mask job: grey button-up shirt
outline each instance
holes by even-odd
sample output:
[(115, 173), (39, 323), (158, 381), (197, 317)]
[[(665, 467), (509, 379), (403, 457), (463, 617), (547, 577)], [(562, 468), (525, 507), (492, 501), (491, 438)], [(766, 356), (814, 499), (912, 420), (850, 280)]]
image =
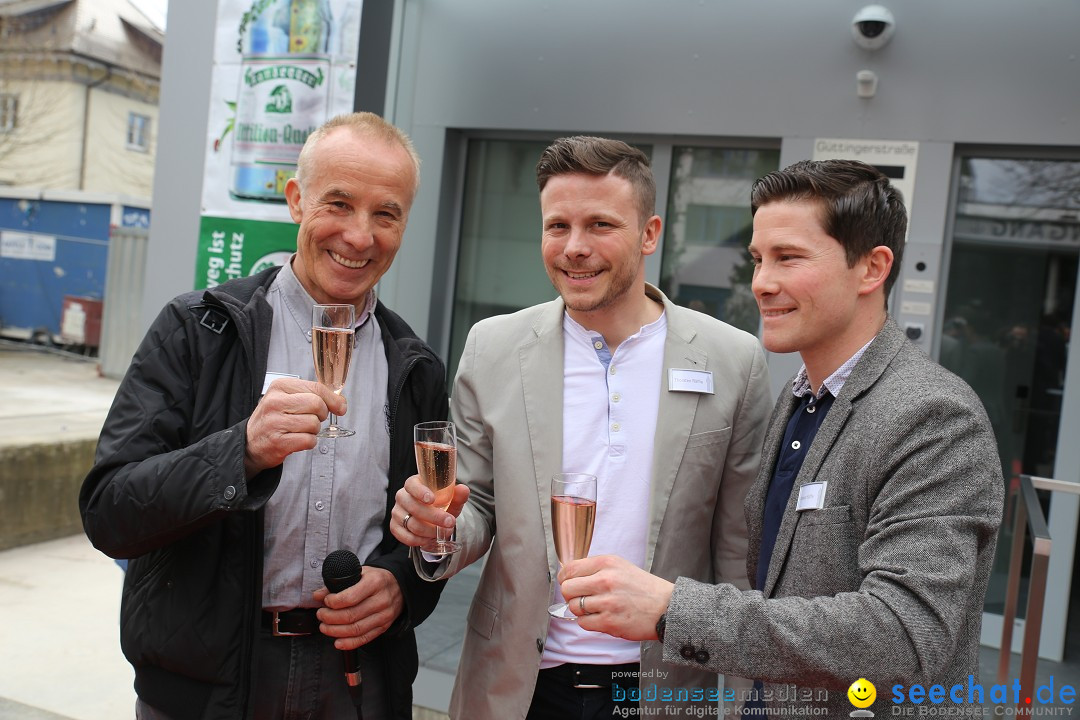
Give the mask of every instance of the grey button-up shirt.
[[(348, 411), (338, 423), (357, 432), (354, 436), (336, 439), (320, 438), (314, 450), (293, 453), (284, 460), (280, 484), (266, 506), (264, 539), (263, 608), (273, 610), (316, 606), (311, 593), (323, 586), (321, 571), (323, 558), (336, 549), (352, 550), (363, 562), (375, 550), (382, 537), (381, 525), (386, 511), (390, 447), (386, 413), (388, 368), (380, 330), (374, 314), (375, 294), (372, 290), (366, 308), (357, 319), (355, 345), (343, 393), (348, 402)], [(285, 374), (315, 381), (311, 341), (311, 316), (314, 303), (287, 263), (275, 279), (266, 296), (274, 312), (267, 366), (268, 374)]]

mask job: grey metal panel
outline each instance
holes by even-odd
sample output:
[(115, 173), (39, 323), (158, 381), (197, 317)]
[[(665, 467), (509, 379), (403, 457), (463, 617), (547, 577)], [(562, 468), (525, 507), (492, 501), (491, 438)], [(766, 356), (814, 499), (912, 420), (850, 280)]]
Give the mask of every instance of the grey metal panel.
[[(1074, 144), (1080, 136), (1080, 85), (1074, 30), (1080, 26), (1080, 3), (1038, 0), (1021, 4), (970, 0), (888, 3), (896, 18), (897, 30), (890, 44), (876, 52), (861, 50), (852, 41), (849, 23), (861, 3), (776, 0), (765, 7), (754, 0), (648, 2), (644, 0), (552, 0), (542, 3), (518, 3), (495, 0), (428, 0), (408, 3), (415, 16), (415, 37), (402, 51), (416, 57), (408, 100), (413, 106), (411, 122), (461, 128), (597, 128), (612, 132), (655, 132), (684, 134), (879, 138), (992, 143), (1026, 142)], [(876, 96), (867, 100), (856, 96), (856, 73), (867, 68), (880, 77)]]
[(153, 191), (152, 214), (140, 327), (144, 333), (162, 307), (175, 296), (193, 288), (195, 262), (201, 213), (200, 209), (210, 95), (210, 82), (217, 9), (217, 0), (186, 0), (169, 4), (168, 37), (164, 52), (156, 166)]
[[(945, 279), (943, 250), (946, 224), (949, 216), (950, 178), (953, 165), (953, 146), (948, 143), (922, 142), (919, 147), (913, 197), (904, 199), (909, 205), (911, 220), (900, 273), (890, 299), (890, 310), (900, 326), (907, 331), (910, 339), (930, 356), (932, 352), (932, 340), (937, 335), (935, 321), (938, 314), (934, 304), (943, 304), (944, 294), (939, 292)], [(931, 306), (929, 315), (904, 311), (907, 302)], [(928, 291), (924, 292), (922, 283), (930, 283)]]
[(99, 350), (101, 371), (104, 376), (117, 379), (123, 376), (144, 333), (142, 325), (142, 304), (149, 233), (146, 229), (137, 228), (115, 227), (111, 233), (107, 267), (103, 308), (101, 344)]

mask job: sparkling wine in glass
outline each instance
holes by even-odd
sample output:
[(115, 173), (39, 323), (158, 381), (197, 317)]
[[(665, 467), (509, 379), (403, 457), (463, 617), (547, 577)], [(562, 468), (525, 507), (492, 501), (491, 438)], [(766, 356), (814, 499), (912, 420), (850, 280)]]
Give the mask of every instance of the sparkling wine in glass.
[[(352, 353), (355, 329), (355, 307), (348, 304), (318, 304), (313, 306), (312, 317), (312, 347), (315, 371), (318, 382), (328, 387), (335, 393), (340, 395), (345, 384)], [(330, 412), (328, 426), (320, 430), (318, 437), (336, 438), (354, 435), (356, 431), (339, 426), (337, 417)]]
[[(551, 484), (551, 514), (553, 538), (557, 556), (562, 565), (588, 555), (593, 533), (597, 505), (596, 476), (580, 473), (560, 473), (552, 477)], [(571, 612), (566, 601), (549, 606), (549, 615), (555, 618), (576, 620), (577, 616)]]
[[(414, 443), (419, 477), (424, 485), (434, 493), (435, 499), (433, 505), (442, 510), (446, 510), (453, 498), (456, 481), (456, 429), (451, 421), (433, 421), (417, 424), (414, 428)], [(460, 550), (460, 544), (450, 539), (451, 531), (440, 526), (436, 526), (436, 538), (421, 546), (421, 550), (431, 555), (440, 556), (450, 555)]]

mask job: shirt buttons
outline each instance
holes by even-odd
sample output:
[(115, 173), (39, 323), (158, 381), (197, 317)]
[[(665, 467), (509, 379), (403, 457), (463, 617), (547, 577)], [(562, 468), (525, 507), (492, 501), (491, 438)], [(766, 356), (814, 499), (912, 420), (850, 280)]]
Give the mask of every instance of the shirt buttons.
[(614, 365), (612, 365), (609, 369), (609, 374), (611, 375), (615, 375), (616, 373), (616, 369)]
[(622, 396), (618, 393), (614, 393), (613, 395), (612, 393), (612, 401), (616, 403), (620, 402)]
[(811, 414), (815, 412), (816, 410), (816, 406), (814, 405), (809, 405), (807, 408), (807, 412)]
[(320, 562), (316, 559), (314, 558), (310, 560), (310, 566), (313, 568), (317, 568), (319, 563)]
[(597, 339), (594, 343), (594, 348), (598, 350), (602, 349), (603, 347), (603, 342)]
[(315, 508), (321, 512), (324, 508), (324, 502), (320, 500), (315, 502)]
[(329, 449), (327, 445), (326, 444), (322, 444), (319, 450), (321, 454), (327, 454)]
[(620, 423), (613, 423), (611, 427), (612, 431), (615, 432), (619, 432), (621, 427)]
[(801, 447), (801, 442), (797, 440), (796, 440), (791, 443), (791, 448), (794, 450), (799, 450)]

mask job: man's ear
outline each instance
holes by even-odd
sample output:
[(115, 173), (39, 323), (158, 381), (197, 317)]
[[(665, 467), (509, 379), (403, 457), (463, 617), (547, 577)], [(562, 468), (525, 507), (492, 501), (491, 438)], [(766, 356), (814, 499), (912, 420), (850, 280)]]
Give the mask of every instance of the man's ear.
[(654, 253), (658, 246), (658, 240), (660, 236), (662, 228), (662, 219), (657, 215), (653, 215), (647, 221), (644, 228), (642, 236), (642, 255), (650, 255)]
[(284, 189), (284, 193), (286, 198), (290, 214), (294, 222), (298, 224), (302, 221), (301, 195), (300, 186), (295, 177), (291, 177), (287, 182)]
[(889, 275), (892, 268), (894, 258), (892, 250), (885, 246), (877, 246), (858, 262), (864, 267), (864, 272), (860, 281), (859, 294), (864, 295), (870, 294), (882, 287)]

